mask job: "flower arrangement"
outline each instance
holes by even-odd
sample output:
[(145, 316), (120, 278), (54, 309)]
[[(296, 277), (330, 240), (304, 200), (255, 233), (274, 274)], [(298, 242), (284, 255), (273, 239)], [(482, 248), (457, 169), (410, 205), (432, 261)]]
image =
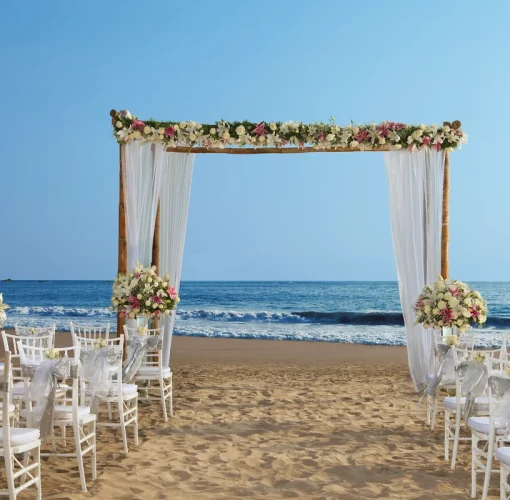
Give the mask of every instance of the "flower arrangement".
[(141, 335), (146, 335), (148, 331), (148, 327), (142, 326), (138, 326), (137, 329), (138, 334)]
[(138, 262), (135, 268), (130, 273), (124, 274), (120, 274), (114, 279), (111, 311), (117, 308), (122, 317), (135, 318), (140, 316), (147, 317), (156, 317), (162, 314), (169, 315), (180, 300), (174, 287), (169, 284), (169, 276), (167, 273), (163, 278), (157, 275), (155, 266), (149, 267), (144, 267)]
[(51, 359), (49, 360), (57, 359), (59, 356), (59, 352), (57, 349), (53, 348), (45, 350), (44, 355), (46, 359)]
[(294, 121), (280, 122), (219, 121), (212, 124), (203, 124), (193, 121), (173, 121), (139, 120), (128, 111), (111, 111), (115, 139), (122, 144), (135, 140), (143, 142), (159, 143), (169, 147), (203, 147), (207, 148), (246, 147), (265, 147), (282, 148), (292, 146), (300, 148), (311, 147), (318, 149), (346, 148), (356, 150), (375, 150), (381, 147), (397, 150), (407, 149), (412, 152), (424, 149), (451, 151), (467, 143), (468, 135), (461, 131), (461, 121), (445, 122), (441, 125), (411, 125), (395, 122), (385, 121), (379, 124), (338, 126), (332, 116), (329, 123), (321, 123), (306, 124)]
[(460, 339), (458, 336), (454, 335), (448, 335), (445, 340), (446, 344), (450, 346), (456, 346), (460, 344)]
[(106, 339), (99, 339), (95, 341), (94, 344), (95, 349), (100, 349), (106, 347), (107, 343)]
[(9, 308), (8, 304), (4, 303), (3, 300), (3, 295), (4, 294), (0, 293), (0, 327), (2, 327), (7, 317), (6, 314), (5, 310)]
[(477, 362), (482, 364), (484, 363), (486, 359), (486, 355), (483, 353), (477, 353), (473, 356), (473, 360)]
[(486, 303), (481, 296), (479, 292), (471, 290), (467, 284), (456, 280), (444, 279), (439, 275), (439, 280), (431, 285), (426, 285), (420, 295), (415, 305), (416, 324), (422, 324), (424, 328), (456, 327), (464, 334), (472, 324), (481, 325), (486, 322), (488, 312)]
[(28, 333), (31, 335), (36, 335), (37, 333), (37, 332), (36, 328), (32, 327), (30, 329), (29, 327)]

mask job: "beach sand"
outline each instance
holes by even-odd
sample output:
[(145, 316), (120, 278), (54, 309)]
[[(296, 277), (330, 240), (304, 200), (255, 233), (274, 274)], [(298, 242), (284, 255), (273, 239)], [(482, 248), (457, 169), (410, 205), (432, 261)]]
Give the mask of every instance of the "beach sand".
[[(174, 337), (172, 354), (175, 417), (164, 423), (158, 404), (147, 406), (140, 404), (140, 445), (123, 455), (119, 434), (102, 431), (98, 439), (98, 480), (91, 484), (87, 495), (80, 492), (76, 460), (51, 458), (43, 463), (43, 499), (79, 499), (91, 497), (114, 500), (143, 499), (297, 499), (464, 499), (469, 498), (470, 472), (470, 446), (461, 445), (457, 469), (452, 472), (443, 458), (442, 418), (434, 433), (424, 425), (423, 418), (415, 415), (417, 398), (408, 375), (405, 348), (305, 342)], [(493, 477), (491, 498), (499, 498), (498, 477)]]

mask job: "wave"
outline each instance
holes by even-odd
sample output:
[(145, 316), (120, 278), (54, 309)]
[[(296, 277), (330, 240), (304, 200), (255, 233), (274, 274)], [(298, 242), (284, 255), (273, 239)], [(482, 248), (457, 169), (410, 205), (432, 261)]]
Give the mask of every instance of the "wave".
[[(284, 323), (344, 325), (389, 326), (404, 326), (403, 313), (388, 311), (374, 311), (352, 312), (339, 311), (333, 312), (311, 311), (282, 312), (260, 311), (228, 311), (195, 309), (197, 310), (177, 310), (176, 320), (187, 321), (198, 320), (216, 322), (261, 323)], [(77, 308), (58, 306), (29, 306), (25, 307), (12, 307), (7, 313), (12, 317), (26, 316), (63, 318), (115, 318), (117, 313), (106, 308)], [(510, 317), (489, 316), (485, 326), (502, 329), (510, 329)]]

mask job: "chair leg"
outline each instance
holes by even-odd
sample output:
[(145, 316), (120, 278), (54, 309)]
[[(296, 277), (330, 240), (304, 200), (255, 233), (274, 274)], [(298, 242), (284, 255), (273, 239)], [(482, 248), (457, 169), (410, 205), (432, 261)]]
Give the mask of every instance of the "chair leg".
[(448, 461), (449, 459), (449, 437), (450, 417), (450, 413), (445, 407), (444, 414), (444, 445), (445, 449), (444, 452), (445, 456), (445, 460)]
[(429, 395), (427, 395), (426, 400), (426, 422), (427, 426), (431, 426), (431, 396)]
[(452, 456), (451, 469), (453, 470), (455, 469), (456, 461), (458, 450), (460, 433), (461, 421), (461, 413), (457, 410), (455, 417), (455, 428), (454, 443)]
[(138, 397), (137, 397), (133, 400), (132, 401), (132, 405), (133, 403), (135, 409), (134, 412), (135, 417), (134, 426), (134, 442), (135, 446), (138, 446), (139, 442), (139, 433), (138, 412)]
[(109, 420), (111, 421), (113, 417), (112, 414), (112, 410), (111, 403), (109, 402), (107, 402), (107, 406), (108, 410)]
[(435, 429), (437, 414), (438, 406), (438, 402), (440, 394), (440, 390), (439, 386), (438, 386), (434, 395), (434, 401), (432, 419), (431, 430)]
[(83, 457), (81, 443), (81, 427), (79, 424), (73, 429), (74, 433), (76, 452), (80, 477), (82, 491), (87, 492), (85, 474), (83, 461)]
[(95, 481), (97, 477), (97, 464), (96, 433), (96, 422), (94, 419), (91, 424), (93, 433), (93, 437), (92, 460), (92, 480)]
[[(29, 451), (25, 451), (23, 455), (23, 468), (25, 469), (28, 467), (29, 463), (29, 458), (30, 456)], [(20, 478), (21, 484), (22, 485), (25, 483), (26, 479), (26, 473), (23, 473)]]
[(127, 437), (125, 421), (123, 400), (119, 399), (118, 403), (119, 407), (120, 424), (121, 428), (124, 451), (127, 455), (128, 451)]
[(491, 439), (489, 436), (489, 441), (487, 445), (487, 460), (484, 481), (482, 496), (482, 500), (486, 500), (488, 496), (488, 492), (490, 484), (490, 480), (492, 469), (493, 458), (494, 452), (494, 444), (495, 439)]
[(65, 447), (67, 446), (66, 431), (66, 426), (63, 426), (62, 428), (61, 426), (62, 432), (63, 446)]
[(42, 498), (41, 475), (41, 463), (40, 450), (40, 446), (37, 446), (34, 451), (34, 459), (38, 465), (35, 471), (36, 476), (38, 480), (37, 479), (36, 486), (36, 500), (41, 500)]
[(471, 498), (476, 498), (476, 472), (477, 460), (478, 438), (474, 435), (472, 435), (472, 449), (471, 472)]
[(159, 382), (160, 386), (160, 397), (162, 405), (164, 418), (165, 421), (168, 421), (168, 417), (167, 412), (165, 394), (165, 388), (164, 379), (160, 378)]
[(9, 456), (5, 456), (4, 458), (6, 473), (7, 481), (8, 485), (9, 497), (10, 500), (15, 500), (17, 495), (15, 491), (14, 474), (14, 459), (13, 454)]
[(171, 374), (170, 381), (170, 398), (169, 396), (170, 404), (170, 416), (172, 417), (174, 416), (173, 405), (173, 378)]

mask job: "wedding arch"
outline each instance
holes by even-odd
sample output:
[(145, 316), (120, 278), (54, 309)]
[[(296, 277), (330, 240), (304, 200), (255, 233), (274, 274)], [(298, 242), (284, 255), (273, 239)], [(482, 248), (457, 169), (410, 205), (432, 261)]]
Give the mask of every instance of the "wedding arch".
[[(426, 384), (426, 377), (433, 365), (433, 343), (431, 331), (414, 324), (413, 304), (425, 284), (436, 280), (438, 274), (448, 277), (450, 153), (467, 142), (467, 135), (461, 129), (461, 121), (445, 122), (441, 125), (412, 125), (386, 121), (379, 124), (338, 126), (332, 117), (328, 123), (270, 122), (229, 122), (222, 120), (209, 125), (191, 121), (172, 121), (140, 120), (127, 111), (111, 110), (115, 138), (120, 146), (118, 272), (125, 273), (139, 262), (145, 265), (155, 265), (161, 275), (169, 272), (171, 283), (179, 290), (194, 160), (196, 154), (291, 154), (316, 153), (383, 152), (388, 177), (392, 234), (397, 269), (400, 296), (406, 331), (410, 372), (416, 389), (421, 390)], [(176, 311), (161, 318), (165, 326), (165, 336), (163, 344), (164, 362), (169, 367), (172, 334)], [(117, 333), (121, 333), (125, 319), (117, 317)]]

